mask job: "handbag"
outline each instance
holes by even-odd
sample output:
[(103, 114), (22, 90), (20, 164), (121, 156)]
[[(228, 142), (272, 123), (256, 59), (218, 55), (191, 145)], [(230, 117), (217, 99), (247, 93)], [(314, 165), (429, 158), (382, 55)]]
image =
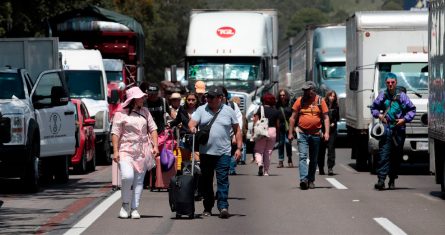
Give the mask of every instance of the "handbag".
[(169, 148), (165, 145), (167, 145), (167, 141), (165, 141), (162, 149), (160, 155), (160, 159), (161, 169), (164, 171), (169, 171), (173, 166), (175, 162), (175, 157), (173, 153), (173, 145), (169, 145), (172, 147), (170, 148)]
[(208, 142), (210, 131), (212, 125), (216, 119), (221, 109), (215, 114), (215, 115), (209, 123), (202, 127), (200, 127), (198, 132), (197, 132), (195, 137), (198, 143), (202, 145), (206, 145)]
[(269, 137), (268, 129), (269, 127), (268, 123), (268, 119), (264, 116), (264, 108), (265, 107), (261, 106), (261, 115), (260, 120), (257, 121), (254, 126), (254, 135), (253, 137), (255, 140), (266, 137)]

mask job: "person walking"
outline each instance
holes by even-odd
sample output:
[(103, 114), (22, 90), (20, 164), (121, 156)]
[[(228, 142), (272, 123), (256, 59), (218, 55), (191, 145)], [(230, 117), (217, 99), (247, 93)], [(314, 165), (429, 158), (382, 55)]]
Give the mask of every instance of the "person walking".
[(385, 189), (385, 182), (387, 175), (389, 178), (388, 189), (395, 189), (395, 181), (398, 177), (398, 170), (403, 152), (403, 148), (406, 134), (406, 123), (410, 122), (413, 120), (416, 113), (416, 108), (409, 98), (406, 93), (397, 88), (397, 76), (393, 73), (389, 73), (385, 75), (386, 90), (382, 91), (373, 102), (371, 106), (371, 112), (374, 118), (378, 118), (385, 126), (385, 131), (379, 142), (379, 157), (377, 171), (378, 182), (374, 185), (374, 189), (381, 190)]
[(171, 121), (169, 125), (172, 127), (176, 126), (180, 127), (180, 140), (179, 145), (181, 153), (182, 159), (185, 162), (191, 160), (192, 144), (192, 138), (190, 130), (188, 124), (190, 120), (192, 115), (197, 108), (198, 100), (198, 96), (194, 93), (190, 93), (185, 96), (185, 101), (184, 105), (179, 107), (177, 114), (175, 119)]
[(144, 82), (139, 86), (141, 90), (147, 94), (147, 98), (144, 106), (148, 108), (158, 128), (158, 133), (162, 133), (165, 129), (167, 121), (167, 116), (171, 116), (171, 112), (170, 108), (165, 99), (159, 96), (159, 86), (155, 83), (150, 83)]
[(228, 199), (229, 187), (229, 169), (231, 154), (231, 129), (235, 133), (237, 146), (235, 153), (235, 158), (239, 159), (241, 153), (242, 141), (241, 133), (235, 111), (230, 107), (222, 102), (224, 97), (221, 87), (212, 87), (207, 90), (206, 97), (207, 103), (201, 106), (194, 112), (188, 125), (192, 133), (197, 133), (197, 126), (202, 128), (213, 121), (211, 127), (207, 144), (199, 144), (201, 175), (200, 183), (202, 187), (204, 211), (202, 216), (211, 216), (211, 212), (214, 205), (214, 200), (213, 184), (214, 172), (216, 172), (217, 190), (217, 207), (220, 211), (219, 218), (229, 218), (229, 209)]
[(169, 98), (169, 107), (171, 111), (171, 115), (170, 116), (172, 120), (175, 119), (178, 112), (179, 108), (181, 105), (181, 100), (182, 98), (180, 93), (175, 92), (174, 94), (173, 92)]
[[(289, 122), (290, 126), (288, 133), (288, 137), (291, 141), (294, 137), (294, 128), (296, 123), (298, 128), (296, 128), (299, 156), (299, 164), (300, 186), (301, 190), (311, 189), (315, 188), (315, 175), (317, 164), (317, 158), (320, 145), (322, 138), (326, 141), (329, 139), (329, 124), (328, 109), (325, 100), (320, 97), (316, 94), (316, 87), (315, 83), (311, 81), (307, 81), (302, 88), (304, 92), (303, 96), (298, 98), (295, 102), (292, 107), (293, 112)], [(323, 121), (325, 131), (323, 137), (321, 133), (322, 123)]]
[(154, 159), (159, 153), (157, 146), (157, 127), (148, 109), (143, 106), (146, 95), (137, 87), (132, 87), (126, 91), (126, 100), (122, 105), (122, 110), (115, 113), (112, 130), (113, 156), (113, 160), (119, 164), (122, 182), (121, 192), (122, 196), (122, 206), (119, 213), (119, 218), (128, 218), (129, 216), (133, 219), (139, 219), (140, 215), (137, 210), (139, 206), (140, 199), (143, 188), (144, 173), (154, 167)]
[(279, 120), (280, 124), (278, 132), (278, 160), (279, 158), (278, 168), (284, 168), (284, 163), (283, 165), (285, 152), (286, 149), (286, 153), (288, 160), (288, 167), (293, 168), (292, 153), (292, 141), (287, 138), (287, 134), (289, 129), (289, 119), (292, 114), (292, 110), (290, 106), (290, 97), (289, 92), (285, 89), (280, 89), (278, 94), (276, 107), (279, 113)]
[[(270, 172), (270, 160), (273, 149), (276, 142), (277, 135), (277, 131), (279, 128), (279, 112), (275, 108), (276, 101), (274, 96), (269, 93), (265, 93), (262, 98), (262, 105), (255, 114), (253, 120), (255, 125), (263, 116), (268, 119), (268, 137), (261, 137), (255, 140), (255, 144), (254, 149), (256, 162), (259, 168), (258, 173), (259, 176), (269, 176)], [(261, 113), (264, 112), (264, 114)]]
[(330, 127), (329, 138), (328, 142), (322, 141), (321, 144), (318, 157), (318, 166), (320, 175), (325, 175), (324, 166), (325, 162), (326, 148), (328, 149), (328, 154), (327, 152), (328, 158), (327, 157), (328, 175), (334, 175), (333, 168), (335, 164), (335, 160), (336, 156), (335, 151), (335, 142), (337, 135), (337, 123), (339, 120), (339, 107), (337, 99), (337, 93), (333, 90), (331, 90), (326, 93), (325, 99), (324, 97), (326, 103), (328, 107), (329, 113), (328, 112)]

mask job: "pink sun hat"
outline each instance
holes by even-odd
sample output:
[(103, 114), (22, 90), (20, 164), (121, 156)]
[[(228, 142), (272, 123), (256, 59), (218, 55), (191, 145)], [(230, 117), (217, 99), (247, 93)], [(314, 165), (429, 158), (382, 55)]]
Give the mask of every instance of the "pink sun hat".
[(139, 98), (145, 97), (148, 95), (141, 91), (139, 87), (132, 87), (126, 91), (126, 95), (127, 99), (125, 101), (122, 105), (123, 108), (125, 108), (130, 104), (131, 100)]

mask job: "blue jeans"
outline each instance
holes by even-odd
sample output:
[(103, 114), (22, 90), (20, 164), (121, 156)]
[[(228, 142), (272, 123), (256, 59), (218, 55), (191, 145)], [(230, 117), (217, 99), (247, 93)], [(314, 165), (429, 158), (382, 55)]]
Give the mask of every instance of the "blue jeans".
[(216, 172), (217, 188), (217, 208), (219, 209), (228, 208), (229, 206), (228, 202), (229, 184), (229, 168), (231, 156), (226, 154), (219, 156), (204, 154), (200, 154), (200, 163), (202, 174), (200, 178), (200, 183), (202, 187), (203, 199), (204, 210), (210, 212), (214, 205), (214, 197), (213, 184), (214, 172)]
[[(310, 182), (315, 181), (315, 175), (317, 164), (317, 160), (318, 154), (321, 138), (317, 135), (312, 135), (303, 133), (299, 133), (298, 143), (299, 157), (299, 167), (300, 181), (306, 180)], [(309, 165), (308, 162), (308, 156), (309, 158)]]
[(378, 178), (380, 180), (385, 180), (388, 175), (390, 179), (394, 179), (398, 178), (398, 171), (400, 164), (400, 159), (402, 154), (405, 137), (405, 130), (401, 130), (399, 129), (395, 131), (388, 128), (386, 135), (382, 136), (379, 142), (379, 156), (377, 172)]
[(291, 161), (292, 163), (292, 145), (291, 141), (288, 138), (288, 132), (283, 130), (284, 131), (280, 131), (279, 135), (278, 150), (278, 157), (279, 161), (284, 161), (284, 152), (286, 148), (287, 155), (289, 164)]

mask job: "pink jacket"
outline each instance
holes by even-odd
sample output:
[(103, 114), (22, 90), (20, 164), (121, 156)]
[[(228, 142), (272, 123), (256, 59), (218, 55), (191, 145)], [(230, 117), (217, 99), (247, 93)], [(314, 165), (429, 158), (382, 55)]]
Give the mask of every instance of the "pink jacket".
[(144, 107), (139, 110), (133, 110), (131, 114), (128, 114), (128, 109), (121, 110), (115, 113), (113, 120), (113, 124), (111, 133), (115, 135), (119, 138), (118, 146), (120, 161), (130, 161), (135, 169), (139, 172), (143, 172), (144, 164), (150, 165), (149, 161), (153, 160), (152, 151), (153, 143), (151, 139), (150, 133), (158, 129), (150, 113), (147, 108)]

